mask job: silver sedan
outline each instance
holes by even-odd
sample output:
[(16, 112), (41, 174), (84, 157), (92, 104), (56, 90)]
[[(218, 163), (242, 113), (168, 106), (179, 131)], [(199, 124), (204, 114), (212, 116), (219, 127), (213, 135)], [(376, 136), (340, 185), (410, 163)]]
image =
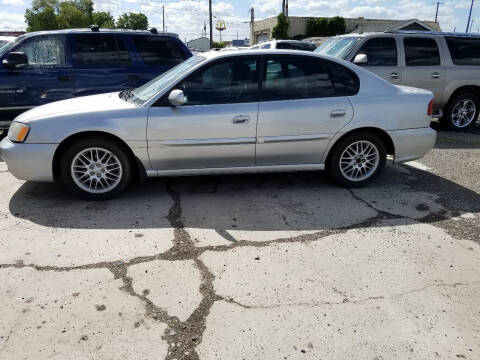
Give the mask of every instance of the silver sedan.
[(326, 170), (333, 181), (347, 187), (365, 186), (379, 176), (389, 154), (398, 163), (421, 158), (435, 145), (436, 133), (429, 127), (432, 113), (432, 93), (424, 90), (395, 86), (352, 64), (330, 57), (305, 52), (261, 50), (253, 53), (248, 51), (212, 52), (195, 56), (143, 86), (134, 90), (84, 97), (57, 102), (35, 108), (17, 117), (11, 126), (7, 137), (0, 144), (0, 151), (11, 173), (19, 179), (35, 181), (61, 181), (74, 192), (90, 199), (110, 198), (125, 190), (134, 177), (141, 177), (285, 171)]

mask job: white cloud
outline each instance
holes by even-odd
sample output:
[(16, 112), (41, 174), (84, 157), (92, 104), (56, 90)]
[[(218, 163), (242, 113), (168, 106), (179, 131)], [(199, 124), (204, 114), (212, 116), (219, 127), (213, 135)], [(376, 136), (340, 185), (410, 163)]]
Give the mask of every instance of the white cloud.
[(19, 6), (25, 5), (25, 2), (22, 0), (2, 0), (2, 4), (8, 5)]
[(5, 12), (1, 11), (3, 12), (0, 12), (0, 21), (1, 27), (2, 29), (13, 30), (20, 30), (25, 29), (26, 25), (24, 21), (24, 15), (22, 14), (17, 13)]

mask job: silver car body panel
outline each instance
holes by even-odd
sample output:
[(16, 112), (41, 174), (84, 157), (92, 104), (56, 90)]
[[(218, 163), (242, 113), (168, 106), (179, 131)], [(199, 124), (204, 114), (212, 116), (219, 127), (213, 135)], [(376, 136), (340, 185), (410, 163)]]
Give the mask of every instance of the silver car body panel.
[[(106, 133), (123, 141), (144, 166), (148, 176), (162, 176), (312, 170), (325, 169), (325, 161), (335, 142), (348, 132), (362, 128), (377, 128), (389, 134), (394, 144), (396, 161), (420, 158), (432, 147), (435, 140), (435, 132), (429, 128), (430, 119), (427, 115), (427, 105), (433, 94), (424, 90), (393, 86), (370, 72), (345, 61), (312, 53), (288, 50), (260, 50), (253, 53), (246, 51), (204, 53), (205, 61), (181, 76), (142, 105), (137, 105), (120, 99), (117, 93), (90, 96), (60, 101), (35, 108), (17, 117), (16, 121), (27, 123), (32, 127), (25, 143), (20, 144), (4, 139), (0, 144), (0, 153), (15, 176), (24, 180), (53, 181), (52, 165), (55, 152), (60, 144), (74, 134), (89, 132)], [(235, 56), (262, 56), (268, 54), (314, 56), (341, 63), (356, 73), (360, 81), (360, 90), (356, 96), (284, 101), (258, 102), (239, 104), (184, 106), (153, 106), (178, 83), (200, 66), (220, 58)]]

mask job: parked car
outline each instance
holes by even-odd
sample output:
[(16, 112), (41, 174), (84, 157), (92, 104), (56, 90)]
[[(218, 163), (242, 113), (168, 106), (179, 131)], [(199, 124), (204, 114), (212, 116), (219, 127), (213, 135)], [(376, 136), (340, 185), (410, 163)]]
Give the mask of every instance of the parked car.
[(291, 40), (271, 40), (273, 41), (263, 42), (249, 48), (254, 50), (263, 49), (273, 49), (292, 50), (313, 51), (317, 48), (315, 44), (307, 41)]
[(369, 70), (394, 84), (411, 86), (431, 90), (434, 94), (434, 111), (444, 125), (452, 130), (464, 130), (474, 125), (478, 118), (480, 107), (480, 36), (469, 34), (430, 32), (408, 31), (391, 31), (383, 33), (350, 34), (331, 38), (321, 45), (316, 51), (321, 54), (331, 55), (352, 62)]
[(299, 51), (261, 50), (254, 52), (248, 50), (232, 52), (210, 52), (195, 56), (146, 84), (138, 89), (66, 100), (38, 107), (20, 115), (12, 124), (7, 137), (0, 144), (1, 155), (5, 160), (11, 173), (19, 179), (38, 181), (60, 180), (74, 192), (92, 199), (105, 199), (116, 195), (125, 189), (135, 175), (144, 177), (283, 171), (327, 170), (332, 179), (342, 186), (357, 187), (371, 183), (382, 171), (389, 153), (397, 163), (421, 158), (434, 146), (436, 134), (430, 127), (433, 94), (426, 90), (394, 86), (365, 70), (342, 60)]
[(116, 91), (140, 86), (191, 56), (190, 51), (175, 34), (165, 33), (156, 33), (156, 31), (100, 30), (96, 26), (90, 29), (51, 31), (29, 33), (19, 37), (0, 48), (0, 115), (0, 128), (7, 128), (14, 117), (22, 112), (39, 105), (72, 97)]
[(0, 36), (0, 49), (7, 44), (15, 40), (17, 38), (14, 36)]

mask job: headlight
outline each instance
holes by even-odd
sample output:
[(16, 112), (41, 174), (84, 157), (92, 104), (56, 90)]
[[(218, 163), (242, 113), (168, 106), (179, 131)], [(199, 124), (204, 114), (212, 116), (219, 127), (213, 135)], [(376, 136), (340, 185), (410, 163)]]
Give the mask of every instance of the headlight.
[(30, 126), (26, 124), (15, 121), (11, 123), (8, 133), (8, 139), (13, 142), (21, 143), (24, 142), (30, 130)]

